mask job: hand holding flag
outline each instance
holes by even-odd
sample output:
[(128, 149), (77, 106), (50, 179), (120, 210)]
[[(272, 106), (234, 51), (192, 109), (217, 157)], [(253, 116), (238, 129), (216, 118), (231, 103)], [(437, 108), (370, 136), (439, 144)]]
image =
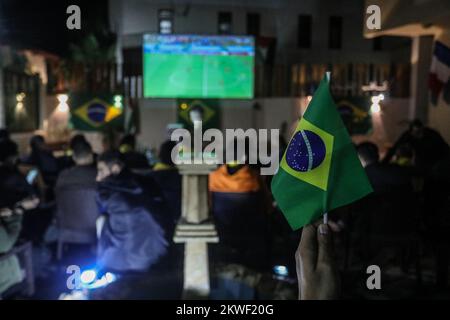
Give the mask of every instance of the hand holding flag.
[(338, 299), (340, 294), (340, 285), (339, 272), (334, 257), (333, 232), (339, 232), (340, 229), (338, 225), (330, 222), (330, 225), (325, 224), (321, 224), (317, 226), (311, 224), (304, 227), (300, 243), (295, 255), (299, 290), (299, 299), (304, 300), (311, 300)]

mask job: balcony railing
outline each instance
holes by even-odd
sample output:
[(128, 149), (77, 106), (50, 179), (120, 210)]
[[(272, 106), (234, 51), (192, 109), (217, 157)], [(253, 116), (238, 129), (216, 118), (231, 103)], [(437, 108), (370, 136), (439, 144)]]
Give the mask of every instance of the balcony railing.
[[(254, 87), (255, 97), (297, 97), (311, 95), (327, 70), (332, 72), (332, 91), (340, 96), (345, 95), (353, 96), (369, 94), (373, 91), (380, 90), (391, 96), (398, 97), (409, 97), (410, 64), (364, 64), (360, 63), (348, 64), (311, 64), (299, 63), (293, 65), (255, 66), (255, 76)], [(93, 66), (77, 65), (71, 68), (70, 76), (62, 77), (57, 81), (59, 90), (100, 92), (111, 91), (121, 93), (127, 97), (138, 98), (143, 97), (143, 80), (141, 67), (136, 64), (126, 63), (120, 66), (114, 63), (106, 63)]]

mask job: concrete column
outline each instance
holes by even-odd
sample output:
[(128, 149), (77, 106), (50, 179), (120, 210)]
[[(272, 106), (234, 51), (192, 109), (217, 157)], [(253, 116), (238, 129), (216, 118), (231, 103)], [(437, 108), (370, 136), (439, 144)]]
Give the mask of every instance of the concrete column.
[(177, 226), (174, 238), (174, 243), (185, 243), (184, 266), (184, 276), (183, 299), (203, 299), (208, 298), (210, 291), (209, 273), (208, 248), (208, 243), (216, 243), (219, 241), (215, 227), (209, 215), (208, 200), (208, 174), (217, 167), (213, 165), (198, 164), (180, 165), (179, 170), (182, 175), (182, 217)]
[(183, 295), (183, 298), (188, 299), (203, 298), (208, 298), (210, 292), (209, 271), (209, 266), (207, 246), (207, 242), (203, 241), (188, 241), (185, 245), (185, 259)]
[(38, 124), (39, 129), (44, 129), (44, 122), (48, 117), (48, 109), (46, 103), (47, 102), (46, 95), (46, 85), (42, 82), (40, 77), (39, 76), (38, 84), (38, 88), (39, 112), (39, 116), (38, 120), (39, 122), (39, 126)]
[(123, 49), (124, 25), (125, 21), (124, 16), (125, 9), (124, 6), (126, 5), (125, 1), (110, 1), (110, 7), (109, 5), (110, 14), (109, 12), (111, 24), (116, 34), (116, 62), (117, 66), (116, 73), (117, 71), (116, 78), (116, 83), (122, 83), (123, 79)]
[(4, 95), (3, 76), (3, 70), (0, 66), (0, 128), (5, 128), (6, 124), (6, 118), (5, 120), (6, 110), (4, 100)]
[(431, 63), (433, 40), (433, 36), (417, 36), (412, 39), (411, 58), (411, 71), (410, 94), (411, 98), (410, 102), (409, 119), (419, 118), (426, 124), (427, 119), (429, 99), (428, 96), (428, 79)]
[(182, 186), (182, 215), (188, 223), (199, 223), (203, 222), (207, 220), (209, 216), (208, 203), (208, 175), (190, 174), (187, 173), (183, 175)]

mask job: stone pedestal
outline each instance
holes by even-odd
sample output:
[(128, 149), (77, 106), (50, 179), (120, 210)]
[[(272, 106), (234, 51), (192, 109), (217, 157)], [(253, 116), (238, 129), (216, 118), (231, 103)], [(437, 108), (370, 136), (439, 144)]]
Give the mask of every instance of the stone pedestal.
[(182, 175), (182, 217), (176, 228), (174, 239), (174, 243), (185, 243), (184, 266), (184, 280), (183, 299), (201, 299), (208, 298), (210, 291), (208, 251), (207, 244), (219, 242), (216, 229), (209, 215), (208, 200), (208, 174), (217, 167), (213, 165), (195, 164), (189, 165), (178, 165), (179, 170)]

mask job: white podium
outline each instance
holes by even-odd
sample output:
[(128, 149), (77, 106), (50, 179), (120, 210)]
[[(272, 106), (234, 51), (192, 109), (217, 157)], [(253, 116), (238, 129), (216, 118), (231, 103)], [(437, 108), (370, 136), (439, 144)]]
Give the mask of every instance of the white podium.
[(174, 238), (175, 243), (185, 243), (184, 262), (184, 276), (183, 299), (204, 299), (209, 297), (210, 289), (208, 250), (208, 243), (217, 243), (219, 240), (215, 226), (209, 214), (208, 197), (208, 174), (216, 168), (216, 165), (198, 164), (177, 165), (182, 178), (182, 217), (176, 228)]

